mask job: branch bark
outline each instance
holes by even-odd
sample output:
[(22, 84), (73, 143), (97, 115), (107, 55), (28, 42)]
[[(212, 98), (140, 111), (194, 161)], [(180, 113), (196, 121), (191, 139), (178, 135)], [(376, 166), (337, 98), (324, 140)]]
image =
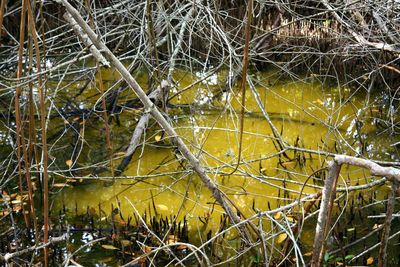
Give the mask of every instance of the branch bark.
[(329, 212), (331, 203), (333, 188), (336, 181), (340, 173), (341, 165), (334, 160), (328, 163), (329, 171), (328, 176), (325, 182), (325, 185), (323, 189), (322, 194), (320, 209), (317, 222), (315, 238), (314, 239), (313, 254), (311, 262), (311, 267), (315, 267), (319, 266), (322, 261), (323, 257), (323, 245), (325, 241), (326, 235), (327, 224), (329, 221)]
[(381, 238), (381, 242), (379, 251), (378, 260), (378, 267), (382, 267), (387, 266), (387, 248), (391, 225), (393, 212), (394, 208), (396, 195), (396, 191), (398, 187), (398, 183), (395, 181), (392, 185), (392, 189), (390, 193), (387, 205), (386, 215)]
[[(322, 197), (320, 210), (319, 212), (313, 248), (313, 254), (311, 262), (312, 267), (320, 266), (324, 255), (324, 246), (328, 227), (331, 215), (330, 211), (334, 201), (332, 196), (336, 190), (336, 182), (340, 172), (341, 167), (343, 164), (347, 164), (360, 167), (367, 169), (375, 176), (383, 176), (392, 181), (395, 184), (393, 186), (397, 188), (397, 184), (400, 180), (400, 170), (392, 167), (383, 167), (376, 163), (370, 160), (344, 155), (336, 155), (333, 160), (329, 164), (329, 173), (322, 192)], [(387, 217), (390, 217), (386, 222), (385, 229), (381, 243), (381, 251), (386, 251), (387, 241), (387, 236), (389, 235), (391, 216), (393, 209), (390, 205), (390, 200), (389, 200), (387, 213)], [(386, 259), (382, 257), (383, 264), (379, 266), (385, 266), (384, 263)]]

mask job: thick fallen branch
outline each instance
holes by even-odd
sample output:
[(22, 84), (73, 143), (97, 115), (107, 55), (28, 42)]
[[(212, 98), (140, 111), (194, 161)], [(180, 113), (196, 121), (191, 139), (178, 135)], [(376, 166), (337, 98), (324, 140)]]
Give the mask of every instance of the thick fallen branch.
[[(78, 11), (65, 0), (57, 0), (57, 2), (62, 3), (70, 15), (66, 15), (65, 17), (71, 25), (73, 27), (79, 26), (97, 48), (98, 50), (103, 52), (110, 63), (117, 70), (127, 83), (133, 90), (143, 104), (146, 112), (150, 113), (170, 137), (179, 150), (182, 155), (191, 165), (202, 181), (211, 192), (216, 201), (221, 205), (233, 223), (237, 224), (241, 221), (227, 200), (225, 195), (220, 190), (217, 185), (209, 178), (204, 169), (200, 164), (199, 160), (197, 159), (178, 135), (173, 128), (150, 99), (125, 67), (98, 37), (87, 24), (80, 15)], [(242, 231), (247, 241), (251, 241), (248, 233)]]
[[(318, 217), (315, 236), (314, 240), (313, 253), (311, 264), (312, 267), (320, 266), (324, 255), (324, 246), (327, 235), (331, 212), (334, 200), (334, 196), (336, 189), (336, 182), (340, 172), (341, 166), (344, 164), (352, 165), (368, 169), (372, 175), (385, 177), (393, 182), (397, 184), (400, 180), (400, 169), (389, 167), (383, 167), (376, 163), (370, 160), (344, 155), (336, 155), (333, 160), (329, 164), (329, 173), (324, 186), (322, 194), (321, 205)], [(380, 244), (386, 246), (387, 242), (387, 238)], [(386, 221), (389, 225), (390, 223), (391, 219)], [(391, 229), (388, 225), (386, 228)], [(382, 260), (382, 261), (386, 260), (386, 258)], [(390, 209), (388, 212), (391, 213)], [(385, 248), (383, 248), (384, 252)], [(383, 262), (382, 266), (384, 266)]]
[(338, 163), (334, 161), (329, 162), (329, 171), (322, 193), (321, 203), (316, 228), (316, 232), (314, 241), (313, 254), (311, 262), (311, 266), (319, 266), (323, 258), (323, 246), (325, 239), (326, 231), (329, 220), (329, 212), (331, 204), (332, 194), (334, 187), (334, 185), (339, 175), (341, 167)]

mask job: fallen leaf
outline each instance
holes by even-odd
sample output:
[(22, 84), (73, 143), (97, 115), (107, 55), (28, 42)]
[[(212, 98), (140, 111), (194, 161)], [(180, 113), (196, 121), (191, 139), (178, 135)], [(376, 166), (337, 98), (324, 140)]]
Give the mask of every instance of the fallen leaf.
[(66, 164), (70, 169), (71, 167), (73, 163), (74, 162), (70, 159), (69, 159), (65, 161)]
[(164, 211), (168, 211), (169, 209), (166, 205), (160, 204), (158, 204), (156, 205), (159, 210)]
[(273, 218), (276, 220), (280, 220), (282, 218), (283, 214), (282, 212), (278, 212), (274, 214)]
[(276, 243), (279, 244), (283, 243), (286, 239), (287, 238), (287, 234), (285, 233), (281, 233), (281, 235), (280, 233), (276, 239)]
[(54, 186), (53, 187), (59, 188), (68, 187), (72, 187), (72, 186), (66, 183), (56, 183), (52, 185)]
[(373, 264), (374, 260), (374, 258), (373, 257), (369, 257), (367, 260), (366, 264), (369, 265)]
[(294, 222), (297, 220), (292, 216), (294, 215), (288, 215), (287, 218), (288, 221), (290, 222)]
[(152, 250), (152, 248), (148, 246), (144, 246), (144, 252), (146, 253), (150, 253)]
[(290, 161), (286, 162), (283, 162), (282, 165), (285, 166), (289, 166), (297, 164), (296, 163), (296, 161)]
[(162, 137), (160, 136), (162, 135), (156, 135), (155, 137), (155, 141), (158, 142), (160, 141)]
[(188, 247), (185, 245), (180, 245), (176, 248), (179, 250), (187, 249)]
[(101, 246), (105, 249), (112, 250), (118, 250), (118, 248), (112, 245), (106, 244)]

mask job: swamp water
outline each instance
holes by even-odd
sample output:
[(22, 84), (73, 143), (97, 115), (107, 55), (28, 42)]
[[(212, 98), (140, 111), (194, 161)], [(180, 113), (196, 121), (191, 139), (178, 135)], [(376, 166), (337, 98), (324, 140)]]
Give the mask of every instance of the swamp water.
[[(287, 158), (279, 147), (269, 125), (249, 88), (246, 92), (246, 108), (240, 166), (234, 174), (228, 175), (235, 168), (238, 154), (241, 92), (235, 86), (232, 92), (221, 92), (226, 75), (222, 72), (213, 75), (173, 98), (168, 109), (171, 124), (207, 170), (208, 174), (247, 217), (291, 203), (300, 196), (318, 192), (323, 184), (323, 175), (311, 175), (326, 164), (328, 152), (354, 155), (359, 154), (378, 160), (397, 160), (397, 154), (390, 150), (390, 145), (399, 140), (392, 140), (389, 132), (375, 127), (379, 118), (385, 119), (385, 108), (379, 100), (375, 102), (364, 92), (355, 92), (351, 88), (323, 85), (315, 76), (294, 81), (287, 78), (281, 78), (274, 72), (252, 74), (254, 85), (272, 122), (289, 146), (303, 148), (285, 150)], [(200, 244), (220, 229), (223, 210), (214, 200), (209, 192), (156, 123), (152, 119), (129, 165), (121, 175), (112, 182), (104, 131), (100, 113), (87, 116), (72, 116), (64, 119), (56, 118), (49, 123), (49, 152), (52, 157), (50, 167), (53, 180), (51, 210), (53, 217), (61, 210), (71, 214), (94, 213), (99, 221), (107, 219), (108, 214), (117, 208), (121, 216), (114, 216), (121, 223), (125, 223), (128, 217), (152, 216), (174, 218), (179, 222), (186, 219), (190, 243)], [(115, 116), (110, 125), (114, 168), (118, 165), (128, 144), (132, 133), (143, 110), (125, 108), (119, 115), (120, 127), (115, 122)], [(58, 84), (59, 95), (67, 97), (55, 105), (73, 101), (79, 103), (79, 108), (92, 108), (100, 95), (95, 85), (88, 86), (82, 94), (77, 94), (85, 81), (75, 81), (67, 86)], [(343, 167), (339, 187), (363, 184), (372, 180), (368, 172), (357, 168)], [(190, 74), (182, 71), (175, 73), (174, 77), (180, 90), (203, 77), (202, 73)], [(313, 241), (314, 223), (303, 230), (302, 237), (304, 253), (309, 252)], [(232, 244), (226, 245), (227, 257), (235, 253), (227, 247), (235, 248), (239, 239), (236, 232), (230, 231), (223, 238)], [(266, 219), (263, 227), (271, 233), (268, 242), (279, 239), (280, 230)], [(108, 90), (120, 76), (112, 71), (105, 71), (102, 76)], [(119, 103), (127, 103), (135, 97), (132, 91), (128, 89), (119, 97)], [(81, 260), (90, 264), (105, 256), (99, 251), (93, 259)], [(376, 201), (385, 197), (377, 197), (371, 189), (364, 194)], [(144, 89), (147, 83), (145, 75), (138, 75), (138, 80)], [(95, 237), (87, 237), (74, 241), (78, 244), (88, 243)], [(298, 208), (293, 208), (286, 218), (292, 221)], [(350, 194), (345, 196), (347, 205), (354, 197)], [(308, 184), (303, 186), (307, 178)]]

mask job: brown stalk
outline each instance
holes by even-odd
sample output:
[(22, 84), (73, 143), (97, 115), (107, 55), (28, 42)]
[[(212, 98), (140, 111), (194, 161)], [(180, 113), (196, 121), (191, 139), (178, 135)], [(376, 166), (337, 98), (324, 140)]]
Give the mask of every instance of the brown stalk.
[[(32, 81), (28, 83), (29, 89), (29, 135), (28, 148), (27, 163), (31, 164), (34, 151), (35, 153), (35, 159), (37, 163), (38, 157), (37, 149), (35, 145), (36, 144), (35, 123), (34, 109), (33, 90), (33, 83)], [(36, 210), (34, 204), (32, 183), (30, 173), (29, 171), (26, 176), (28, 191), (28, 195), (30, 207), (31, 216), (33, 221), (35, 237), (36, 242), (38, 242), (39, 238), (38, 228), (37, 224), (36, 215)], [(32, 38), (32, 32), (29, 26), (28, 26), (28, 56), (29, 60), (28, 65), (28, 73), (31, 74), (32, 70), (33, 55)], [(28, 13), (28, 25), (30, 25), (32, 22)], [(38, 169), (38, 164), (36, 164), (36, 165)]]
[[(15, 114), (17, 141), (17, 154), (18, 164), (19, 184), (19, 188), (21, 196), (23, 195), (22, 169), (21, 160), (21, 148), (22, 152), (26, 177), (30, 175), (29, 170), (29, 162), (27, 158), (27, 153), (24, 138), (23, 128), (22, 125), (19, 100), (22, 92), (21, 86), (18, 85), (16, 89), (15, 102)], [(21, 7), (20, 35), (18, 54), (18, 60), (17, 79), (20, 79), (22, 77), (23, 67), (22, 62), (23, 52), (23, 48), (25, 37), (26, 10), (26, 1), (22, 0)], [(24, 218), (27, 228), (30, 228), (30, 222), (28, 217), (25, 211), (24, 205), (22, 205), (23, 215), (24, 213)]]
[(242, 94), (241, 103), (240, 126), (239, 140), (238, 157), (237, 163), (233, 171), (227, 175), (231, 175), (236, 172), (240, 164), (241, 159), (243, 134), (244, 130), (245, 105), (246, 94), (247, 72), (249, 58), (248, 57), (249, 53), (250, 35), (251, 31), (251, 27), (253, 8), (253, 0), (249, 0), (247, 8), (247, 20), (245, 30), (245, 43), (243, 59), (242, 64), (243, 66), (242, 71), (241, 90)]
[[(45, 97), (44, 86), (41, 75), (38, 75), (38, 87), (40, 98), (40, 115), (42, 147), (42, 171), (43, 169), (42, 178), (44, 191), (43, 196), (43, 211), (44, 215), (43, 238), (43, 243), (48, 243), (49, 237), (49, 200), (48, 177), (48, 158), (47, 143), (46, 120), (46, 114)], [(28, 17), (30, 22), (29, 24), (35, 46), (37, 70), (39, 74), (41, 72), (40, 57), (40, 52), (36, 30), (34, 23), (34, 17), (30, 5), (28, 5)], [(48, 247), (44, 247), (44, 266), (48, 267)]]
[(113, 148), (110, 136), (110, 131), (108, 123), (108, 117), (106, 104), (105, 95), (104, 85), (103, 82), (102, 75), (100, 67), (99, 62), (97, 62), (98, 80), (99, 84), (100, 92), (102, 96), (102, 104), (104, 123), (105, 132), (106, 136), (106, 140), (107, 148), (109, 153), (110, 161), (111, 176), (114, 177), (114, 173), (113, 154)]
[(1, 1), (0, 12), (0, 43), (1, 45), (2, 33), (3, 22), (4, 16), (5, 7), (7, 4), (7, 0), (3, 0)]
[[(109, 154), (110, 162), (111, 176), (114, 177), (113, 152), (113, 149), (111, 140), (110, 135), (110, 131), (108, 123), (108, 117), (106, 103), (105, 97), (104, 93), (105, 93), (103, 80), (102, 78), (102, 74), (99, 62), (97, 60), (96, 65), (98, 76), (97, 78), (99, 83), (100, 93), (102, 97), (102, 104), (104, 125), (107, 148)], [(92, 29), (94, 30), (95, 28), (94, 22), (90, 7), (90, 0), (86, 0), (85, 3), (87, 11), (89, 18), (89, 22)]]

